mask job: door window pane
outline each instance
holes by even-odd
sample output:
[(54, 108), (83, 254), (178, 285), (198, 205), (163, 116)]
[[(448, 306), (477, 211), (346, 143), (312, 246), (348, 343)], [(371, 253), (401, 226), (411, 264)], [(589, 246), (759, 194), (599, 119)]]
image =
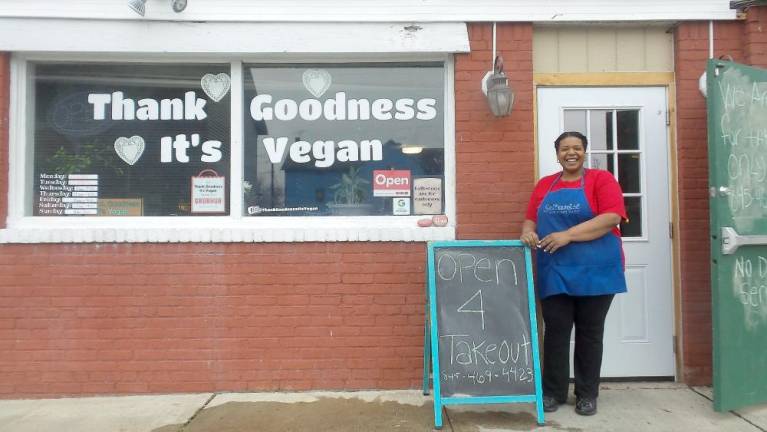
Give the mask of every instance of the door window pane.
[(585, 136), (587, 135), (586, 110), (572, 109), (564, 110), (564, 131), (576, 131), (581, 133)]
[(33, 64), (34, 85), (33, 170), (33, 207), (30, 213), (36, 216), (161, 216), (220, 215), (229, 213), (230, 119), (229, 64), (72, 64)]
[(625, 237), (642, 237), (642, 226), (641, 197), (625, 197), (624, 200), (629, 221), (625, 223), (625, 221), (620, 224), (622, 236)]
[(409, 64), (331, 64), (245, 65), (245, 85), (244, 212), (252, 216), (353, 215), (390, 215), (435, 214), (444, 212), (444, 137), (443, 100), (444, 84), (442, 63)]
[(611, 154), (590, 154), (590, 168), (606, 170), (614, 174), (615, 173), (613, 155)]
[(624, 193), (640, 193), (641, 189), (640, 182), (641, 178), (640, 167), (640, 154), (618, 154), (619, 174), (619, 182)]
[(638, 114), (638, 110), (617, 110), (617, 132), (618, 150), (637, 150), (639, 147), (639, 141)]
[(589, 110), (590, 126), (589, 148), (595, 150), (603, 150), (612, 149), (612, 110)]

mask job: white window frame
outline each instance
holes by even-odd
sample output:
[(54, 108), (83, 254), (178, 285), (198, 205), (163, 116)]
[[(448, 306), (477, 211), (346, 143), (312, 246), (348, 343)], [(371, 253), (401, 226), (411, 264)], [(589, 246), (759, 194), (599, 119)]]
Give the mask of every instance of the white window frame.
[[(640, 154), (640, 193), (623, 193), (623, 197), (639, 197), (641, 201), (640, 211), (641, 219), (641, 235), (622, 237), (624, 243), (649, 241), (648, 235), (648, 204), (647, 193), (646, 146), (644, 130), (644, 124), (645, 108), (640, 106), (624, 105), (615, 105), (613, 106), (569, 106), (560, 110), (560, 130), (565, 130), (564, 121), (564, 111), (572, 110), (576, 111), (580, 110), (586, 113), (587, 138), (591, 143), (591, 119), (589, 113), (593, 111), (611, 111), (613, 124), (612, 135), (613, 149), (595, 150), (591, 147), (587, 147), (587, 168), (591, 168), (591, 155), (596, 154), (609, 155), (613, 160), (615, 169), (614, 176), (617, 182), (619, 178), (618, 154)], [(638, 148), (634, 150), (618, 150), (617, 145), (617, 113), (621, 110), (638, 111), (638, 128), (640, 132), (638, 138)]]
[[(228, 56), (155, 55), (142, 57), (117, 54), (88, 55), (32, 54), (13, 53), (11, 61), (8, 216), (5, 229), (0, 230), (0, 243), (173, 242), (282, 242), (367, 241), (423, 241), (455, 239), (456, 200), (454, 63), (452, 54), (417, 54), (336, 56), (332, 55)], [(444, 213), (449, 219), (446, 227), (419, 227), (417, 221), (430, 216), (244, 216), (242, 199), (244, 111), (246, 107), (243, 98), (243, 63), (341, 63), (362, 62), (379, 63), (436, 61), (444, 64)], [(164, 64), (173, 63), (228, 63), (231, 67), (231, 95), (230, 216), (163, 216), (107, 217), (89, 216), (65, 217), (24, 215), (25, 209), (31, 208), (33, 157), (33, 128), (28, 127), (28, 120), (34, 111), (34, 89), (29, 62), (140, 62)]]

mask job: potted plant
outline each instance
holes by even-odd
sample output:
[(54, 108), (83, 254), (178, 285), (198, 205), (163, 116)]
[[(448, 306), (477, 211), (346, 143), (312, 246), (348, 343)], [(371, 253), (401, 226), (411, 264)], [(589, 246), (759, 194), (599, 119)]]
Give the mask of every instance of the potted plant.
[(333, 202), (326, 204), (332, 215), (369, 215), (372, 205), (364, 202), (367, 196), (369, 181), (359, 177), (359, 168), (352, 167), (345, 173), (343, 173), (339, 182), (329, 187), (329, 189), (334, 190)]

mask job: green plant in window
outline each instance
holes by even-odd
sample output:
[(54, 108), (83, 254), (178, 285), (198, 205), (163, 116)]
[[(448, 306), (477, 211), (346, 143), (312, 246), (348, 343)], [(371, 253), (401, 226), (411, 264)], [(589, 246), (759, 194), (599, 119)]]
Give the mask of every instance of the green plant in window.
[(103, 146), (96, 142), (86, 143), (81, 145), (79, 151), (75, 152), (68, 151), (64, 146), (60, 146), (51, 156), (46, 159), (43, 169), (44, 172), (59, 174), (74, 174), (90, 172), (107, 171), (117, 175), (124, 175), (124, 169), (115, 163), (114, 152), (109, 146)]
[(365, 200), (368, 190), (367, 186), (370, 182), (359, 177), (359, 168), (350, 167), (348, 173), (343, 173), (339, 182), (329, 187), (329, 189), (334, 190), (334, 204), (360, 204)]

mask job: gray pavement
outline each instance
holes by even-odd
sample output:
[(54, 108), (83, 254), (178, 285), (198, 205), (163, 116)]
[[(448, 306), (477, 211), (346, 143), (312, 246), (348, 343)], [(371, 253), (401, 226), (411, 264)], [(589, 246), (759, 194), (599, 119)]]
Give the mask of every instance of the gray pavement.
[[(417, 390), (397, 391), (275, 393), (215, 393), (139, 396), (129, 396), (0, 401), (0, 432), (151, 432), (334, 431), (414, 431), (433, 430), (432, 400)], [(604, 383), (600, 393), (598, 414), (590, 418), (574, 414), (572, 400), (553, 413), (547, 413), (545, 426), (537, 426), (533, 404), (449, 406), (444, 417), (444, 431), (475, 432), (526, 431), (615, 431), (767, 432), (767, 404), (727, 413), (715, 413), (712, 408), (710, 387), (691, 387), (674, 383)]]

